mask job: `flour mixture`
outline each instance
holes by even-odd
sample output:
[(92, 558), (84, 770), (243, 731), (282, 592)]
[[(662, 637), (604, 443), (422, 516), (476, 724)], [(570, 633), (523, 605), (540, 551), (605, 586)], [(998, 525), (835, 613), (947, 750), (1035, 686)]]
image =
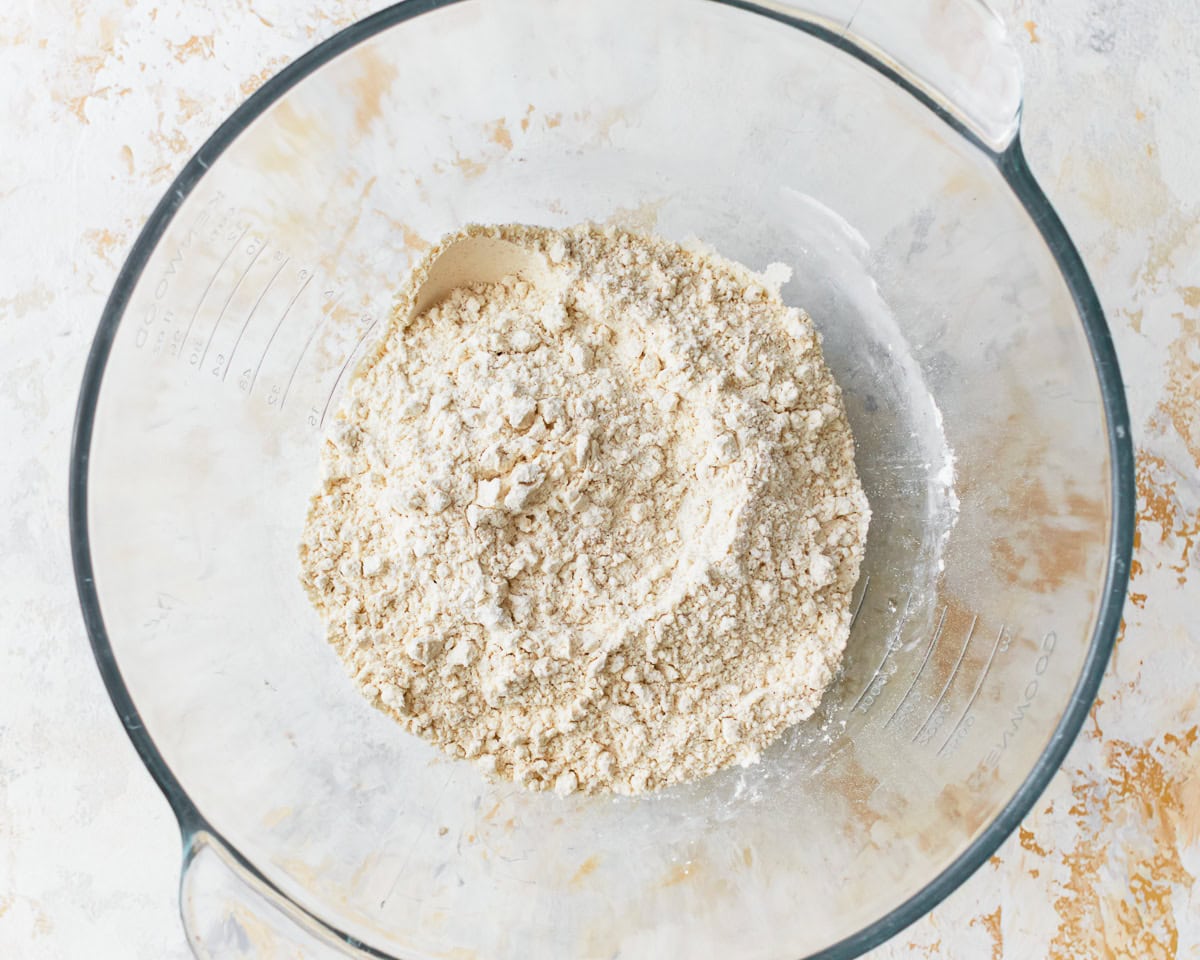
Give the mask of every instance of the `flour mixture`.
[[(638, 792), (705, 775), (729, 764), (752, 762), (785, 728), (812, 714), (841, 660), (869, 517), (842, 402), (808, 315), (781, 302), (777, 282), (709, 252), (609, 228), (547, 229), (511, 226), (470, 229), (443, 242), (416, 271), (380, 344), (360, 368), (322, 454), (323, 484), (312, 503), (301, 548), (303, 581), (339, 655), (366, 697), (410, 730), (493, 773), (535, 789)], [(464, 236), (500, 238), (533, 252), (545, 269), (534, 284), (517, 277), (457, 289), (434, 307), (410, 317), (415, 285), (446, 244)]]

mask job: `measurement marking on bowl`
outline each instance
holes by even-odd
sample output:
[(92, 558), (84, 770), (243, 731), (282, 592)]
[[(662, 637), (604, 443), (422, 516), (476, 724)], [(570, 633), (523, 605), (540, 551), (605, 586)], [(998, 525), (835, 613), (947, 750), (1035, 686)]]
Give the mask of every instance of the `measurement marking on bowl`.
[(332, 399), (344, 374), (366, 338), (375, 326), (378, 318), (374, 318), (359, 337), (339, 371), (325, 402), (319, 419), (318, 428), (322, 428)]
[(958, 657), (932, 708), (924, 721), (913, 736), (911, 742), (915, 743), (933, 719), (938, 711), (962, 664), (968, 649), (978, 621), (977, 614), (972, 620)]
[[(900, 646), (898, 632), (896, 637), (889, 641), (885, 648), (884, 655), (869, 681), (851, 707), (849, 712), (855, 711), (872, 690), (876, 682), (880, 677), (890, 657)], [(899, 621), (901, 627), (907, 622), (908, 612), (912, 593), (906, 594), (904, 609)]]
[(231, 302), (260, 255), (269, 245), (269, 241), (264, 241), (251, 259), (249, 263), (239, 276), (226, 298), (210, 333), (200, 358), (199, 368), (203, 369), (208, 352)]
[(867, 595), (869, 588), (871, 579), (869, 575), (865, 578), (863, 589), (858, 602), (852, 615), (850, 629), (854, 629), (853, 628), (858, 619)]
[(897, 706), (883, 726), (890, 726), (900, 712), (914, 689), (929, 661), (933, 650), (941, 637), (948, 609), (948, 604), (943, 609), (937, 626), (926, 649), (924, 656), (918, 670), (909, 685)]
[(279, 266), (266, 283), (252, 307), (241, 327), (232, 347), (229, 360), (222, 375), (222, 382), (226, 379), (229, 370), (232, 366), (236, 351), (251, 321), (277, 277), (290, 261), (290, 257), (285, 257)]
[(1001, 624), (991, 651), (972, 693), (956, 723), (938, 751), (936, 755), (940, 757), (954, 739), (970, 712), (982, 688), (995, 659), (1007, 625)]
[(314, 325), (308, 337), (305, 341), (288, 378), (281, 397), (278, 410), (282, 411), (295, 376), (302, 361), (310, 345), (327, 318), (329, 313), (323, 313)]
[(188, 351), (184, 350), (191, 330), (202, 306), (216, 279), (240, 244), (242, 239), (249, 230), (248, 225), (241, 232), (208, 281), (185, 329), (180, 344), (179, 357)]
[(251, 378), (247, 393), (252, 393), (254, 386), (263, 363), (275, 339), (276, 335), (299, 297), (312, 279), (312, 275), (308, 274), (299, 288), (288, 303), (276, 324), (260, 356)]

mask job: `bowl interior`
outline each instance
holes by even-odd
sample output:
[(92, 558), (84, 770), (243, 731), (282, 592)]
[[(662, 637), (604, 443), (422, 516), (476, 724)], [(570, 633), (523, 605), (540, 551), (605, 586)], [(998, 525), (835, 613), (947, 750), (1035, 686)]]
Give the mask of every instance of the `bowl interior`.
[[(1034, 768), (1071, 698), (1096, 627), (1109, 549), (1110, 469), (1104, 406), (1087, 339), (1067, 286), (1031, 217), (990, 158), (872, 67), (800, 30), (749, 10), (712, 2), (565, 4), (460, 2), (392, 25), (319, 67), (241, 128), (179, 203), (128, 297), (103, 376), (87, 468), (90, 548), (108, 642), (149, 737), (204, 819), (297, 905), (383, 953), (406, 957), (659, 956), (797, 958), (852, 936), (925, 888), (985, 831)], [(322, 436), (362, 347), (383, 328), (392, 294), (426, 244), (470, 221), (568, 224), (589, 219), (692, 238), (757, 268), (781, 261), (794, 270), (783, 296), (813, 314), (846, 399), (874, 517), (844, 672), (813, 719), (788, 733), (758, 764), (640, 799), (556, 798), (484, 782), (471, 766), (446, 759), (371, 709), (344, 677), (299, 586), (296, 551)]]

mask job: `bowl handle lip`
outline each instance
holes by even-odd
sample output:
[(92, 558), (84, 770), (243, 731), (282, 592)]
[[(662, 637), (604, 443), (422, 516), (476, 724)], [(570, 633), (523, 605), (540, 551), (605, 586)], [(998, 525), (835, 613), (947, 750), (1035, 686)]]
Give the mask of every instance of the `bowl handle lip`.
[[(846, 36), (854, 17), (839, 28), (780, 12), (795, 5), (776, 3), (771, 8), (742, 0), (705, 0), (760, 13), (797, 27), (842, 48), (900, 84), (965, 137), (994, 158), (999, 171), (1022, 202), (1060, 266), (1069, 285), (1090, 344), (1105, 406), (1111, 462), (1112, 503), (1109, 565), (1090, 644), (1079, 683), (1040, 760), (991, 825), (939, 876), (875, 923), (818, 954), (827, 960), (857, 956), (910, 924), (965, 880), (998, 848), (1044, 791), (1085, 721), (1113, 647), (1126, 594), (1134, 527), (1134, 463), (1129, 415), (1112, 338), (1095, 291), (1076, 248), (1025, 164), (1017, 134), (1020, 104), (1010, 139), (998, 146), (989, 143), (943, 101)], [(141, 720), (119, 669), (104, 623), (94, 578), (88, 529), (88, 466), (96, 409), (108, 356), (130, 297), (158, 240), (211, 164), (255, 120), (294, 86), (339, 54), (404, 21), (461, 0), (403, 0), (341, 30), (294, 61), (260, 87), (210, 137), (184, 167), (150, 215), (126, 259), (106, 303), (84, 369), (73, 429), (68, 484), (68, 513), (73, 571), (84, 623), (106, 690), (137, 752), (178, 817), (187, 850), (201, 833), (216, 840), (236, 863), (281, 898), (288, 899), (207, 824), (171, 770)], [(372, 957), (388, 959), (313, 917), (318, 926)], [(982, 4), (977, 0), (948, 0), (954, 3)]]
[(858, 59), (912, 95), (973, 144), (997, 157), (1017, 141), (1022, 111), (1023, 72), (1020, 58), (1003, 20), (985, 0), (707, 0), (752, 12), (791, 25)]
[[(211, 829), (188, 830), (183, 828), (183, 861), (180, 875), (178, 901), (180, 917), (190, 949), (199, 960), (222, 960), (227, 957), (283, 955), (282, 947), (288, 947), (288, 954), (319, 960), (351, 957), (391, 960), (391, 955), (383, 954), (354, 937), (330, 925), (300, 907)], [(246, 937), (247, 920), (252, 922), (254, 936)], [(239, 940), (232, 948), (220, 941)]]

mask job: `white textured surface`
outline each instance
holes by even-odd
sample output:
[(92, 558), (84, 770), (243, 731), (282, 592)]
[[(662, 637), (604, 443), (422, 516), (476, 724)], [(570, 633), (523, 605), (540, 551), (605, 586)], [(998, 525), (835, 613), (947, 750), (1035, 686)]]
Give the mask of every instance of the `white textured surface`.
[[(120, 729), (88, 650), (71, 579), (65, 515), (69, 430), (83, 361), (105, 297), (136, 230), (180, 165), (237, 103), (287, 61), (379, 3), (316, 0), (191, 4), (146, 0), (59, 1), (43, 7), (7, 5), (0, 11), (0, 491), (0, 933), (0, 957), (186, 958), (174, 900), (180, 846), (172, 816)], [(877, 957), (1200, 957), (1200, 620), (1200, 480), (1200, 101), (1196, 97), (1200, 8), (1187, 0), (1123, 4), (1113, 0), (1007, 0), (1001, 5), (1027, 64), (1025, 141), (1031, 163), (1082, 250), (1111, 321), (1127, 384), (1138, 446), (1139, 538), (1125, 629), (1090, 723), (1037, 809), (995, 858), (938, 909), (877, 951)]]

